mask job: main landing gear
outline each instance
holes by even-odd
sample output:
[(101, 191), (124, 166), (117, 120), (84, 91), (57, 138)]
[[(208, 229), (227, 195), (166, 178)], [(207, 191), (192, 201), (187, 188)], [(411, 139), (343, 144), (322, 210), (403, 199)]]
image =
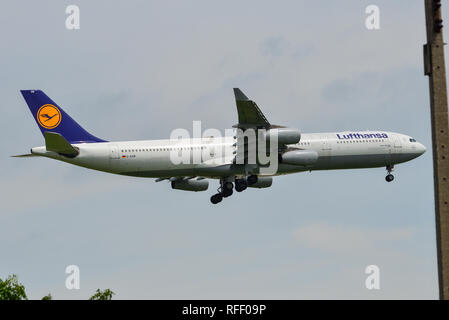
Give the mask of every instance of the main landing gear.
[(244, 179), (236, 179), (235, 184), (235, 189), (237, 192), (241, 192), (247, 189), (248, 185), (247, 181)]
[(219, 193), (212, 195), (210, 199), (211, 203), (216, 204), (222, 201), (223, 199), (232, 195), (234, 186), (232, 182), (228, 181), (221, 180), (220, 182), (220, 186), (217, 191)]
[(219, 193), (212, 195), (210, 199), (210, 200), (212, 204), (216, 204), (222, 201), (223, 197), (224, 196), (220, 193)]
[[(220, 202), (225, 198), (231, 196), (233, 193), (234, 186), (233, 182), (222, 179), (220, 181), (220, 186), (217, 190), (219, 193), (212, 195), (210, 199), (211, 203), (216, 204)], [(240, 192), (246, 190), (248, 186), (257, 183), (258, 179), (257, 175), (252, 175), (247, 178), (239, 179), (235, 179), (235, 191)]]
[(386, 177), (385, 178), (386, 181), (388, 182), (392, 182), (394, 180), (394, 176), (390, 173), (393, 171), (394, 166), (392, 165), (388, 165), (387, 164), (386, 169), (388, 173)]

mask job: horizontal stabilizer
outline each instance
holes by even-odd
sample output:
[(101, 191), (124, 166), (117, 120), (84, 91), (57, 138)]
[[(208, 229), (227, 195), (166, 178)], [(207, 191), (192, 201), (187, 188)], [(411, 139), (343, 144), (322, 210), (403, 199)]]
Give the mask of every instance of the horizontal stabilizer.
[(23, 154), (21, 155), (15, 155), (10, 157), (37, 157), (40, 155), (34, 154)]
[(59, 133), (46, 131), (44, 134), (45, 138), (46, 146), (47, 151), (51, 151), (54, 152), (70, 157), (74, 157), (78, 155), (79, 153), (78, 149), (74, 147), (60, 134)]

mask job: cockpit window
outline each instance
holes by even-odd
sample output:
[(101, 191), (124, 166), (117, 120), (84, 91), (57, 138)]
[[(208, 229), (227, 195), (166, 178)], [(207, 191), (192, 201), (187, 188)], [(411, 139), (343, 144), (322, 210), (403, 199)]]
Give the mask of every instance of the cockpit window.
[(412, 142), (416, 142), (416, 140), (412, 138), (410, 138), (409, 141)]

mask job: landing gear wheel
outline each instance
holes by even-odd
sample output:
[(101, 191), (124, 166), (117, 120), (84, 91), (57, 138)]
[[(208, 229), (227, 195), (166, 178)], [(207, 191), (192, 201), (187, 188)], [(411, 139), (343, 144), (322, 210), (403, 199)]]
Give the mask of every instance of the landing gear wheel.
[(233, 190), (231, 189), (224, 189), (222, 193), (223, 197), (228, 197), (232, 195), (233, 194)]
[(252, 185), (256, 183), (257, 183), (258, 179), (257, 175), (252, 175), (248, 177), (247, 180), (248, 185)]
[(211, 196), (210, 200), (212, 204), (216, 204), (222, 201), (223, 197), (220, 193), (216, 194), (213, 194), (215, 195)]
[(394, 176), (390, 173), (393, 171), (394, 167), (394, 165), (388, 165), (387, 164), (386, 169), (388, 173), (386, 177), (385, 178), (386, 181), (389, 182), (393, 181), (394, 180)]
[(248, 185), (246, 180), (244, 179), (237, 179), (235, 182), (235, 189), (237, 192), (241, 192), (247, 189)]
[(247, 184), (245, 180), (239, 180), (238, 182), (236, 181), (235, 189), (237, 192), (241, 192), (247, 189)]

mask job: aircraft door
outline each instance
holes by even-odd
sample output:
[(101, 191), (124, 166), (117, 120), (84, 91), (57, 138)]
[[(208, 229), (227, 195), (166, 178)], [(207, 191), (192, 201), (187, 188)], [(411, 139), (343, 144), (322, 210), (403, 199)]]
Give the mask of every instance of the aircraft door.
[(395, 137), (393, 142), (392, 153), (398, 154), (396, 153), (402, 153), (402, 146), (401, 142), (399, 138)]
[(110, 159), (119, 159), (120, 156), (119, 151), (117, 146), (113, 145), (111, 146), (110, 147)]
[(321, 149), (321, 153), (320, 157), (322, 157), (323, 161), (322, 163), (325, 165), (329, 165), (331, 162), (331, 154), (332, 148), (327, 138), (327, 136), (322, 142)]
[(402, 145), (401, 141), (399, 137), (394, 137), (392, 149), (392, 154), (391, 154), (393, 162), (394, 161), (400, 161), (402, 156)]
[(330, 155), (332, 149), (330, 144), (329, 141), (325, 140), (323, 141), (322, 142), (322, 149), (323, 155), (328, 156)]
[(389, 149), (386, 150), (385, 157), (385, 165), (389, 165), (393, 164), (396, 160), (399, 160), (400, 155), (402, 152), (402, 145), (400, 139), (397, 137), (392, 137), (391, 141), (388, 145), (384, 145)]

